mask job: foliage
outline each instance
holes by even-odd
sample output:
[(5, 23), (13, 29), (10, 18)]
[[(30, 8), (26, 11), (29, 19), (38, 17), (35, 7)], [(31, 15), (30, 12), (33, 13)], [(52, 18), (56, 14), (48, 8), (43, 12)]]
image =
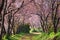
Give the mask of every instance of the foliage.
[(18, 33), (29, 33), (30, 30), (29, 25), (30, 24), (22, 24), (18, 27), (17, 32)]
[[(31, 34), (33, 35), (29, 34), (30, 36), (28, 36), (26, 34), (22, 33), (20, 34), (12, 35), (10, 36), (10, 40), (19, 40), (25, 35), (27, 36), (24, 37), (29, 37), (31, 36), (32, 38), (32, 40), (41, 40), (39, 39), (44, 40), (53, 40), (54, 37), (57, 37), (57, 40), (59, 40), (60, 38), (60, 32), (56, 33), (56, 34), (53, 32), (52, 32), (49, 34), (48, 34), (41, 32), (41, 34), (36, 34), (38, 35), (34, 34), (36, 35)], [(6, 34), (3, 38), (3, 40), (9, 40), (7, 39), (6, 38)], [(29, 39), (30, 39), (31, 38), (29, 38)]]
[(31, 28), (30, 31), (30, 33), (35, 32), (42, 32), (42, 28)]

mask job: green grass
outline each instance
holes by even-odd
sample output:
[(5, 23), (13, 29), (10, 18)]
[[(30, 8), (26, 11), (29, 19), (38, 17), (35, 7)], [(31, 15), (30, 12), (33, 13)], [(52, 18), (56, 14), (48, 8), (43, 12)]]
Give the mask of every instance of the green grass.
[[(51, 34), (42, 33), (41, 31), (41, 34), (26, 34), (22, 33), (20, 34), (12, 35), (8, 38), (10, 38), (10, 40), (23, 40), (24, 39), (29, 40), (33, 39), (31, 40), (53, 40), (54, 37), (57, 37), (57, 40), (59, 40), (60, 38), (60, 32), (59, 32), (56, 34), (54, 34), (54, 32), (49, 33)], [(7, 39), (6, 38), (6, 34), (3, 38), (3, 40), (9, 40)]]

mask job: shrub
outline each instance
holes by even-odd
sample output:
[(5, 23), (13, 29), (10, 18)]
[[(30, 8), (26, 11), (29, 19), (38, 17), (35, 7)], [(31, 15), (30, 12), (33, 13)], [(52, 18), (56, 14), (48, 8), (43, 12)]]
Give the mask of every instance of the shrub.
[(30, 31), (30, 33), (35, 32), (43, 32), (42, 29), (43, 28), (31, 28)]

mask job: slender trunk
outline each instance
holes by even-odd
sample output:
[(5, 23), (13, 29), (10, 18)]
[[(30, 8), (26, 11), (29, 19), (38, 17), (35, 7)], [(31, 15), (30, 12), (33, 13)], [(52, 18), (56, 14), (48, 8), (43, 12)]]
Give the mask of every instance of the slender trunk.
[(8, 29), (7, 34), (9, 37), (12, 33), (11, 30), (12, 32), (12, 27), (11, 23), (12, 13), (9, 13), (8, 16)]
[(4, 25), (4, 15), (2, 15), (2, 22), (1, 33), (1, 37), (6, 33)]
[[(0, 26), (1, 27), (1, 31), (4, 29), (2, 23), (2, 15), (1, 11), (2, 12), (4, 5), (4, 0), (2, 0), (2, 3), (0, 9), (0, 15), (1, 13), (0, 17), (1, 24), (0, 22), (1, 25)], [(0, 35), (0, 40), (2, 40), (2, 31)]]
[(12, 31), (14, 35), (15, 34), (14, 23), (14, 14), (12, 17), (12, 25), (11, 23), (12, 27)]
[(4, 0), (2, 0), (2, 3), (0, 9), (0, 14), (2, 12), (4, 5)]

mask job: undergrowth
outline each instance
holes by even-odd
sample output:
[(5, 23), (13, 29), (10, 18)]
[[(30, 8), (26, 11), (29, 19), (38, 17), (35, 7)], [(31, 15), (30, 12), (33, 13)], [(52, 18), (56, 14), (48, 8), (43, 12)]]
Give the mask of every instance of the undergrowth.
[[(32, 33), (32, 40), (53, 40), (54, 37), (57, 37), (57, 40), (59, 40), (60, 38), (60, 32), (59, 32), (55, 34), (54, 32), (48, 33), (50, 34), (44, 33), (41, 32), (41, 34), (33, 35)], [(11, 40), (20, 40), (24, 35), (27, 35), (25, 33), (22, 33), (18, 34), (12, 35), (9, 37), (10, 39)], [(1, 39), (6, 40), (10, 40), (8, 39), (6, 37), (6, 35)], [(26, 37), (27, 36), (25, 36), (25, 37)], [(28, 35), (28, 37), (29, 37), (29, 36)]]

